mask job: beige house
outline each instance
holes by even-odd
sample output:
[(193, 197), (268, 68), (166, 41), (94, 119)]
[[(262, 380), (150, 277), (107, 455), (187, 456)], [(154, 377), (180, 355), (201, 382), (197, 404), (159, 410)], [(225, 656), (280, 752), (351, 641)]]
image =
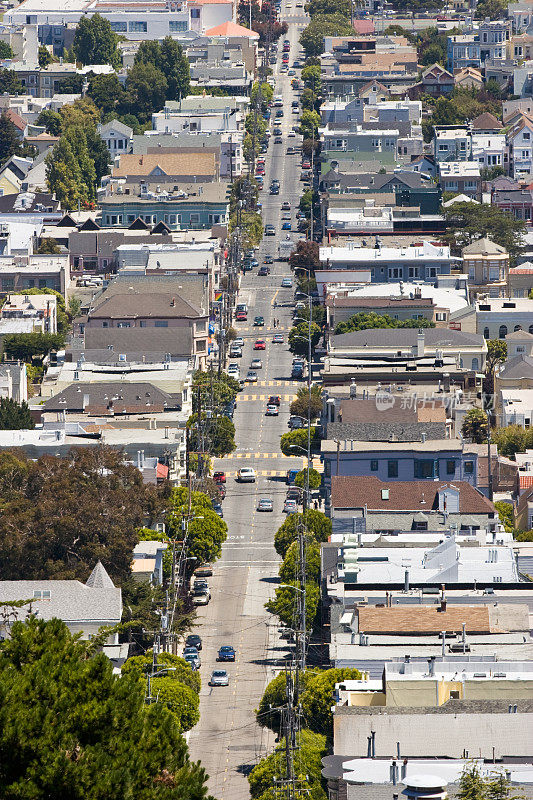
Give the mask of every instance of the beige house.
[(509, 267), (509, 255), (505, 249), (488, 238), (484, 237), (463, 248), (462, 253), (464, 271), (468, 273), (470, 299), (474, 300), (478, 294), (487, 294), (491, 297), (501, 297), (506, 295)]
[(478, 90), (482, 88), (484, 84), (482, 73), (473, 67), (467, 67), (462, 69), (455, 74), (455, 86), (461, 88), (478, 89)]

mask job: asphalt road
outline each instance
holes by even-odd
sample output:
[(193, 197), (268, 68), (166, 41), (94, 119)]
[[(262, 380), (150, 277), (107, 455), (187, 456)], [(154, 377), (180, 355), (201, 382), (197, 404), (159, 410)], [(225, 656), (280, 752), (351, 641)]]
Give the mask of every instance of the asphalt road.
[[(210, 581), (212, 599), (209, 605), (198, 612), (198, 623), (194, 629), (203, 639), (202, 661), (201, 720), (188, 736), (191, 758), (202, 762), (209, 775), (209, 790), (218, 799), (238, 800), (249, 797), (246, 773), (273, 748), (273, 736), (256, 724), (254, 712), (267, 682), (277, 673), (276, 664), (287, 655), (287, 645), (279, 639), (277, 620), (265, 611), (264, 602), (274, 593), (280, 561), (273, 547), (273, 535), (285, 517), (282, 511), (286, 490), (284, 476), (289, 467), (303, 467), (302, 458), (284, 458), (279, 451), (279, 436), (288, 430), (289, 405), (299, 385), (290, 380), (292, 357), (287, 348), (286, 335), (290, 325), (292, 308), (272, 305), (293, 300), (293, 290), (281, 288), (282, 277), (290, 275), (288, 263), (275, 261), (269, 277), (258, 277), (257, 270), (244, 276), (238, 300), (249, 305), (249, 322), (235, 325), (245, 341), (241, 363), (241, 376), (246, 374), (253, 356), (263, 360), (258, 383), (247, 385), (238, 397), (235, 418), (237, 451), (226, 458), (216, 460), (214, 467), (227, 473), (227, 495), (223, 505), (224, 518), (228, 525), (228, 538)], [(283, 144), (275, 145), (272, 138), (266, 159), (265, 189), (260, 196), (263, 207), (263, 223), (276, 225), (276, 236), (264, 238), (257, 258), (261, 264), (266, 253), (275, 256), (281, 232), (281, 202), (291, 201), (293, 224), (301, 192), (299, 156), (287, 156), (287, 146), (299, 143), (300, 139), (288, 139), (288, 133), (299, 118), (291, 113), (291, 101), (295, 99), (288, 76), (279, 74), (278, 62), (276, 94), (282, 93), (284, 99)], [(228, 670), (230, 681), (228, 687), (209, 688), (210, 673), (216, 666), (216, 652), (223, 643), (236, 648), (236, 663), (220, 665)], [(252, 466), (259, 474), (256, 484), (237, 484), (234, 476), (241, 466)], [(266, 399), (273, 394), (282, 397), (279, 417), (265, 417)], [(298, 57), (298, 26), (290, 24), (291, 62)], [(273, 498), (274, 513), (257, 513), (257, 501), (263, 497)], [(279, 196), (270, 196), (267, 190), (273, 177), (280, 179), (281, 187)], [(253, 352), (255, 338), (263, 338), (267, 341), (266, 352)], [(254, 330), (252, 324), (254, 315), (264, 315), (265, 327)], [(285, 334), (285, 344), (272, 344), (272, 334), (279, 331)], [(280, 328), (273, 329), (273, 318), (280, 319)]]

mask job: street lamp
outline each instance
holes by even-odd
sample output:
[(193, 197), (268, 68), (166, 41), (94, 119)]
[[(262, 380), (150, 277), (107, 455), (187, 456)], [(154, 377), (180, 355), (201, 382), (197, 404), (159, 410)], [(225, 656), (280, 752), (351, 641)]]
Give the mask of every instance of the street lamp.
[[(176, 667), (166, 667), (162, 665), (156, 664), (152, 666), (152, 672), (148, 673), (147, 678), (147, 694), (145, 700), (146, 704), (149, 705), (152, 703), (153, 699), (151, 695), (151, 682), (152, 678), (158, 677), (162, 675), (172, 671), (176, 671)], [(153, 672), (153, 668), (158, 668), (160, 667), (162, 668), (157, 670), (159, 671)]]

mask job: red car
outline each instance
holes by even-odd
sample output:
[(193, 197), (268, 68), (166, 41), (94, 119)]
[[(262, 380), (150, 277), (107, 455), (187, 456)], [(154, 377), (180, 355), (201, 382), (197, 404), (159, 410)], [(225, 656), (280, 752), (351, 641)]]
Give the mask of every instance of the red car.
[(275, 405), (279, 407), (281, 403), (281, 399), (280, 396), (270, 396), (268, 399), (268, 405)]
[(242, 311), (236, 313), (236, 320), (239, 321), (247, 321), (247, 313)]
[(215, 483), (220, 484), (226, 483), (226, 476), (225, 472), (221, 471), (215, 471), (213, 475), (213, 479)]
[(254, 350), (266, 350), (266, 342), (263, 340), (257, 339), (254, 345)]
[(305, 160), (302, 164), (302, 169), (310, 169), (311, 167), (311, 165), (309, 161)]

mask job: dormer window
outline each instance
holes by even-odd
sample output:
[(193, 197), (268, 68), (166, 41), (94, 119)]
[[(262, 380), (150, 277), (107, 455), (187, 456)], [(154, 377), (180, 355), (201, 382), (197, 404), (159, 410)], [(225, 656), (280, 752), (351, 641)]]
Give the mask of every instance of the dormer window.
[(51, 598), (51, 590), (48, 590), (41, 589), (37, 590), (34, 590), (33, 594), (33, 598), (35, 599), (44, 600), (50, 600)]

